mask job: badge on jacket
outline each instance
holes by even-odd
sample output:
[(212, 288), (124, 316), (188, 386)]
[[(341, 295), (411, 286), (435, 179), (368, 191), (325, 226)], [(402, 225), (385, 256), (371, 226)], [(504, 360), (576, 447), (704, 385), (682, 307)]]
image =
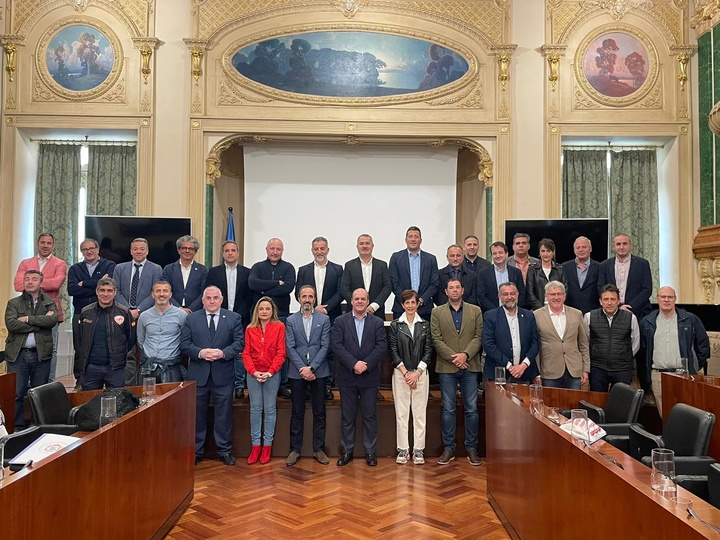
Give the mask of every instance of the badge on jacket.
[(114, 318), (114, 320), (118, 325), (122, 325), (125, 319), (124, 316), (120, 315), (116, 315)]

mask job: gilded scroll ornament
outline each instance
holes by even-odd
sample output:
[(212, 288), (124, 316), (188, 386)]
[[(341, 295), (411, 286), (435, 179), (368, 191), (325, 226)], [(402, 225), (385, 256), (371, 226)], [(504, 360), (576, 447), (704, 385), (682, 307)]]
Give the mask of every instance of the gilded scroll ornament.
[(506, 91), (506, 86), (510, 78), (509, 73), (510, 58), (516, 49), (518, 45), (499, 45), (491, 47), (491, 52), (496, 55), (499, 69), (498, 79), (502, 87), (502, 91)]
[(141, 73), (144, 79), (144, 84), (148, 84), (148, 78), (151, 74), (150, 61), (153, 53), (153, 49), (148, 45), (144, 45), (140, 47), (141, 61)]
[(205, 50), (206, 50), (208, 42), (204, 40), (188, 39), (184, 39), (185, 44), (188, 46), (191, 54), (191, 73), (195, 81), (196, 87), (199, 83), (200, 78), (203, 74), (202, 64)]
[(14, 75), (16, 68), (15, 60), (17, 49), (17, 45), (13, 43), (5, 43), (4, 47), (6, 59), (6, 70), (8, 74), (8, 78), (9, 82), (14, 82)]

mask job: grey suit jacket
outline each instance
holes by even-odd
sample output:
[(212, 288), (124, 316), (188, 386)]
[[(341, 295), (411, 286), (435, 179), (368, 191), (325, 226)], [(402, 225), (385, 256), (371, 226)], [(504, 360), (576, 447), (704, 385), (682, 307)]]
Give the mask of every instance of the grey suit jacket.
[(115, 268), (113, 276), (118, 288), (117, 291), (116, 302), (121, 305), (128, 307), (135, 307), (141, 312), (146, 310), (154, 305), (154, 301), (151, 295), (153, 283), (161, 279), (162, 273), (162, 268), (158, 265), (146, 259), (139, 279), (136, 306), (130, 306), (129, 302), (133, 269), (133, 261), (118, 264)]
[(480, 356), (481, 340), (483, 324), (483, 317), (479, 307), (469, 303), (463, 302), (462, 307), (463, 314), (460, 332), (456, 331), (450, 310), (449, 303), (433, 308), (431, 316), (431, 333), (437, 354), (436, 373), (456, 373), (459, 369), (452, 363), (451, 355), (461, 352), (466, 352), (469, 358), (469, 370), (473, 372), (480, 372), (481, 363)]
[(557, 379), (563, 376), (566, 368), (572, 377), (580, 377), (583, 372), (590, 372), (589, 342), (587, 331), (584, 324), (582, 312), (576, 309), (566, 305), (565, 309), (566, 317), (566, 328), (563, 338), (559, 336), (551, 319), (548, 305), (534, 311), (537, 327), (540, 338), (540, 345), (537, 363), (542, 378), (549, 379)]
[(286, 350), (289, 361), (288, 368), (288, 378), (301, 379), (299, 371), (302, 367), (309, 366), (314, 370), (314, 374), (318, 378), (330, 376), (331, 371), (326, 358), (330, 348), (330, 320), (328, 316), (318, 312), (313, 312), (311, 326), (310, 339), (308, 340), (305, 331), (302, 312), (297, 312), (286, 319)]

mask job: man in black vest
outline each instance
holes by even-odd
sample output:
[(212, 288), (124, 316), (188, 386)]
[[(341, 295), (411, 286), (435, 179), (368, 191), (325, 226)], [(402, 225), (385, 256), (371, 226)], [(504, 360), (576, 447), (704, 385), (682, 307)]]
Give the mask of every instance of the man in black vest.
[(631, 311), (619, 309), (620, 301), (620, 291), (614, 284), (608, 284), (602, 287), (600, 297), (601, 308), (590, 311), (583, 318), (588, 329), (591, 367), (590, 376), (590, 390), (606, 392), (617, 382), (631, 384), (633, 376), (633, 366), (634, 356), (638, 351), (640, 343), (639, 325), (636, 317)]

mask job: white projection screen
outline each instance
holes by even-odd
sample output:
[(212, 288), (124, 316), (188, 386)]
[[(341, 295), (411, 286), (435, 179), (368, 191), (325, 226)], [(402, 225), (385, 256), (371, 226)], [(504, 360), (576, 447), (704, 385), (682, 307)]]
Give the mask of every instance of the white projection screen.
[[(423, 240), (422, 249), (436, 255), (440, 268), (447, 264), (445, 254), (447, 246), (455, 242), (457, 149), (452, 148), (360, 146), (345, 147), (318, 145), (244, 145), (245, 174), (245, 221), (244, 260), (247, 267), (266, 257), (265, 246), (269, 238), (278, 237), (284, 242), (285, 249), (283, 258), (297, 268), (312, 261), (311, 244), (313, 237), (322, 236), (328, 238), (330, 250), (329, 259), (341, 265), (358, 255), (355, 246), (358, 234), (367, 233), (373, 236), (375, 247), (374, 256), (388, 262), (392, 253), (405, 248), (404, 238), (406, 229), (414, 224), (422, 230)], [(293, 298), (292, 312), (299, 307)], [(392, 294), (387, 304), (389, 311), (393, 298)]]

